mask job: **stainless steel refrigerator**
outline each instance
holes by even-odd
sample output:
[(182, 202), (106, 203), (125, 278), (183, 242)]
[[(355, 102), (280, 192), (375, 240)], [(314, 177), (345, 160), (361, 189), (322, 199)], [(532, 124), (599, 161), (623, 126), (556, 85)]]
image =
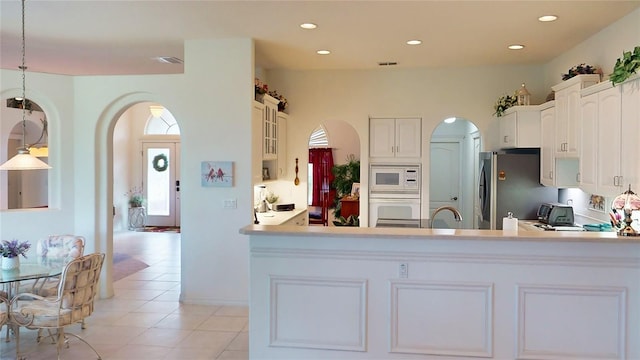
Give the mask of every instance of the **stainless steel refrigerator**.
[(558, 189), (554, 187), (545, 187), (540, 184), (540, 156), (539, 149), (520, 149), (511, 151), (497, 152), (481, 152), (479, 161), (480, 167), (478, 192), (479, 196), (478, 225), (480, 229), (502, 229), (502, 219), (510, 212), (517, 218), (523, 220), (536, 220), (538, 207), (541, 203), (558, 201)]

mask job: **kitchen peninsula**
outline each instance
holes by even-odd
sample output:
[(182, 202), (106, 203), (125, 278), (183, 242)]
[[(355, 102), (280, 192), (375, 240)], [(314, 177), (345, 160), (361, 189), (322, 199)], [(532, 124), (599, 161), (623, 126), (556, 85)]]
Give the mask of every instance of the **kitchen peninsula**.
[(250, 225), (239, 230), (250, 238), (250, 359), (419, 359), (447, 357), (457, 358), (532, 359), (639, 359), (640, 353), (640, 238), (617, 237), (615, 233), (522, 231), (512, 232), (480, 230), (276, 226)]

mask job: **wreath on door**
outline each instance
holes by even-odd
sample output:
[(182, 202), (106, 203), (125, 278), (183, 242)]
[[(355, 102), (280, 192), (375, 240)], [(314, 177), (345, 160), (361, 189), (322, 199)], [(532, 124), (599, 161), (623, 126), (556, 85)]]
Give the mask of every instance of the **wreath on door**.
[(154, 157), (152, 164), (154, 169), (159, 172), (162, 172), (168, 169), (168, 160), (166, 155), (164, 154), (159, 154)]

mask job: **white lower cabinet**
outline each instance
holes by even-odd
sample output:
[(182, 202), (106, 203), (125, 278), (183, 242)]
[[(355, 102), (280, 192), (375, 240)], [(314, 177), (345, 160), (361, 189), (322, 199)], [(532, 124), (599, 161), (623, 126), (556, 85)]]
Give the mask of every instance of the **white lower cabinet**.
[(287, 225), (306, 226), (307, 224), (307, 212), (305, 211), (295, 216), (280, 225)]

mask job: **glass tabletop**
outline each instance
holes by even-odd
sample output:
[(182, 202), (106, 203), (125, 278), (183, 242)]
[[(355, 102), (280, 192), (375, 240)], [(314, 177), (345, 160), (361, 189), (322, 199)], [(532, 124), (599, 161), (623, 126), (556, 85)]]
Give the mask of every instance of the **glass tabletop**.
[(20, 258), (20, 265), (18, 269), (10, 270), (0, 270), (0, 283), (8, 283), (25, 280), (42, 278), (60, 275), (64, 267), (65, 263), (64, 259), (37, 258), (39, 259), (26, 258), (28, 259)]

